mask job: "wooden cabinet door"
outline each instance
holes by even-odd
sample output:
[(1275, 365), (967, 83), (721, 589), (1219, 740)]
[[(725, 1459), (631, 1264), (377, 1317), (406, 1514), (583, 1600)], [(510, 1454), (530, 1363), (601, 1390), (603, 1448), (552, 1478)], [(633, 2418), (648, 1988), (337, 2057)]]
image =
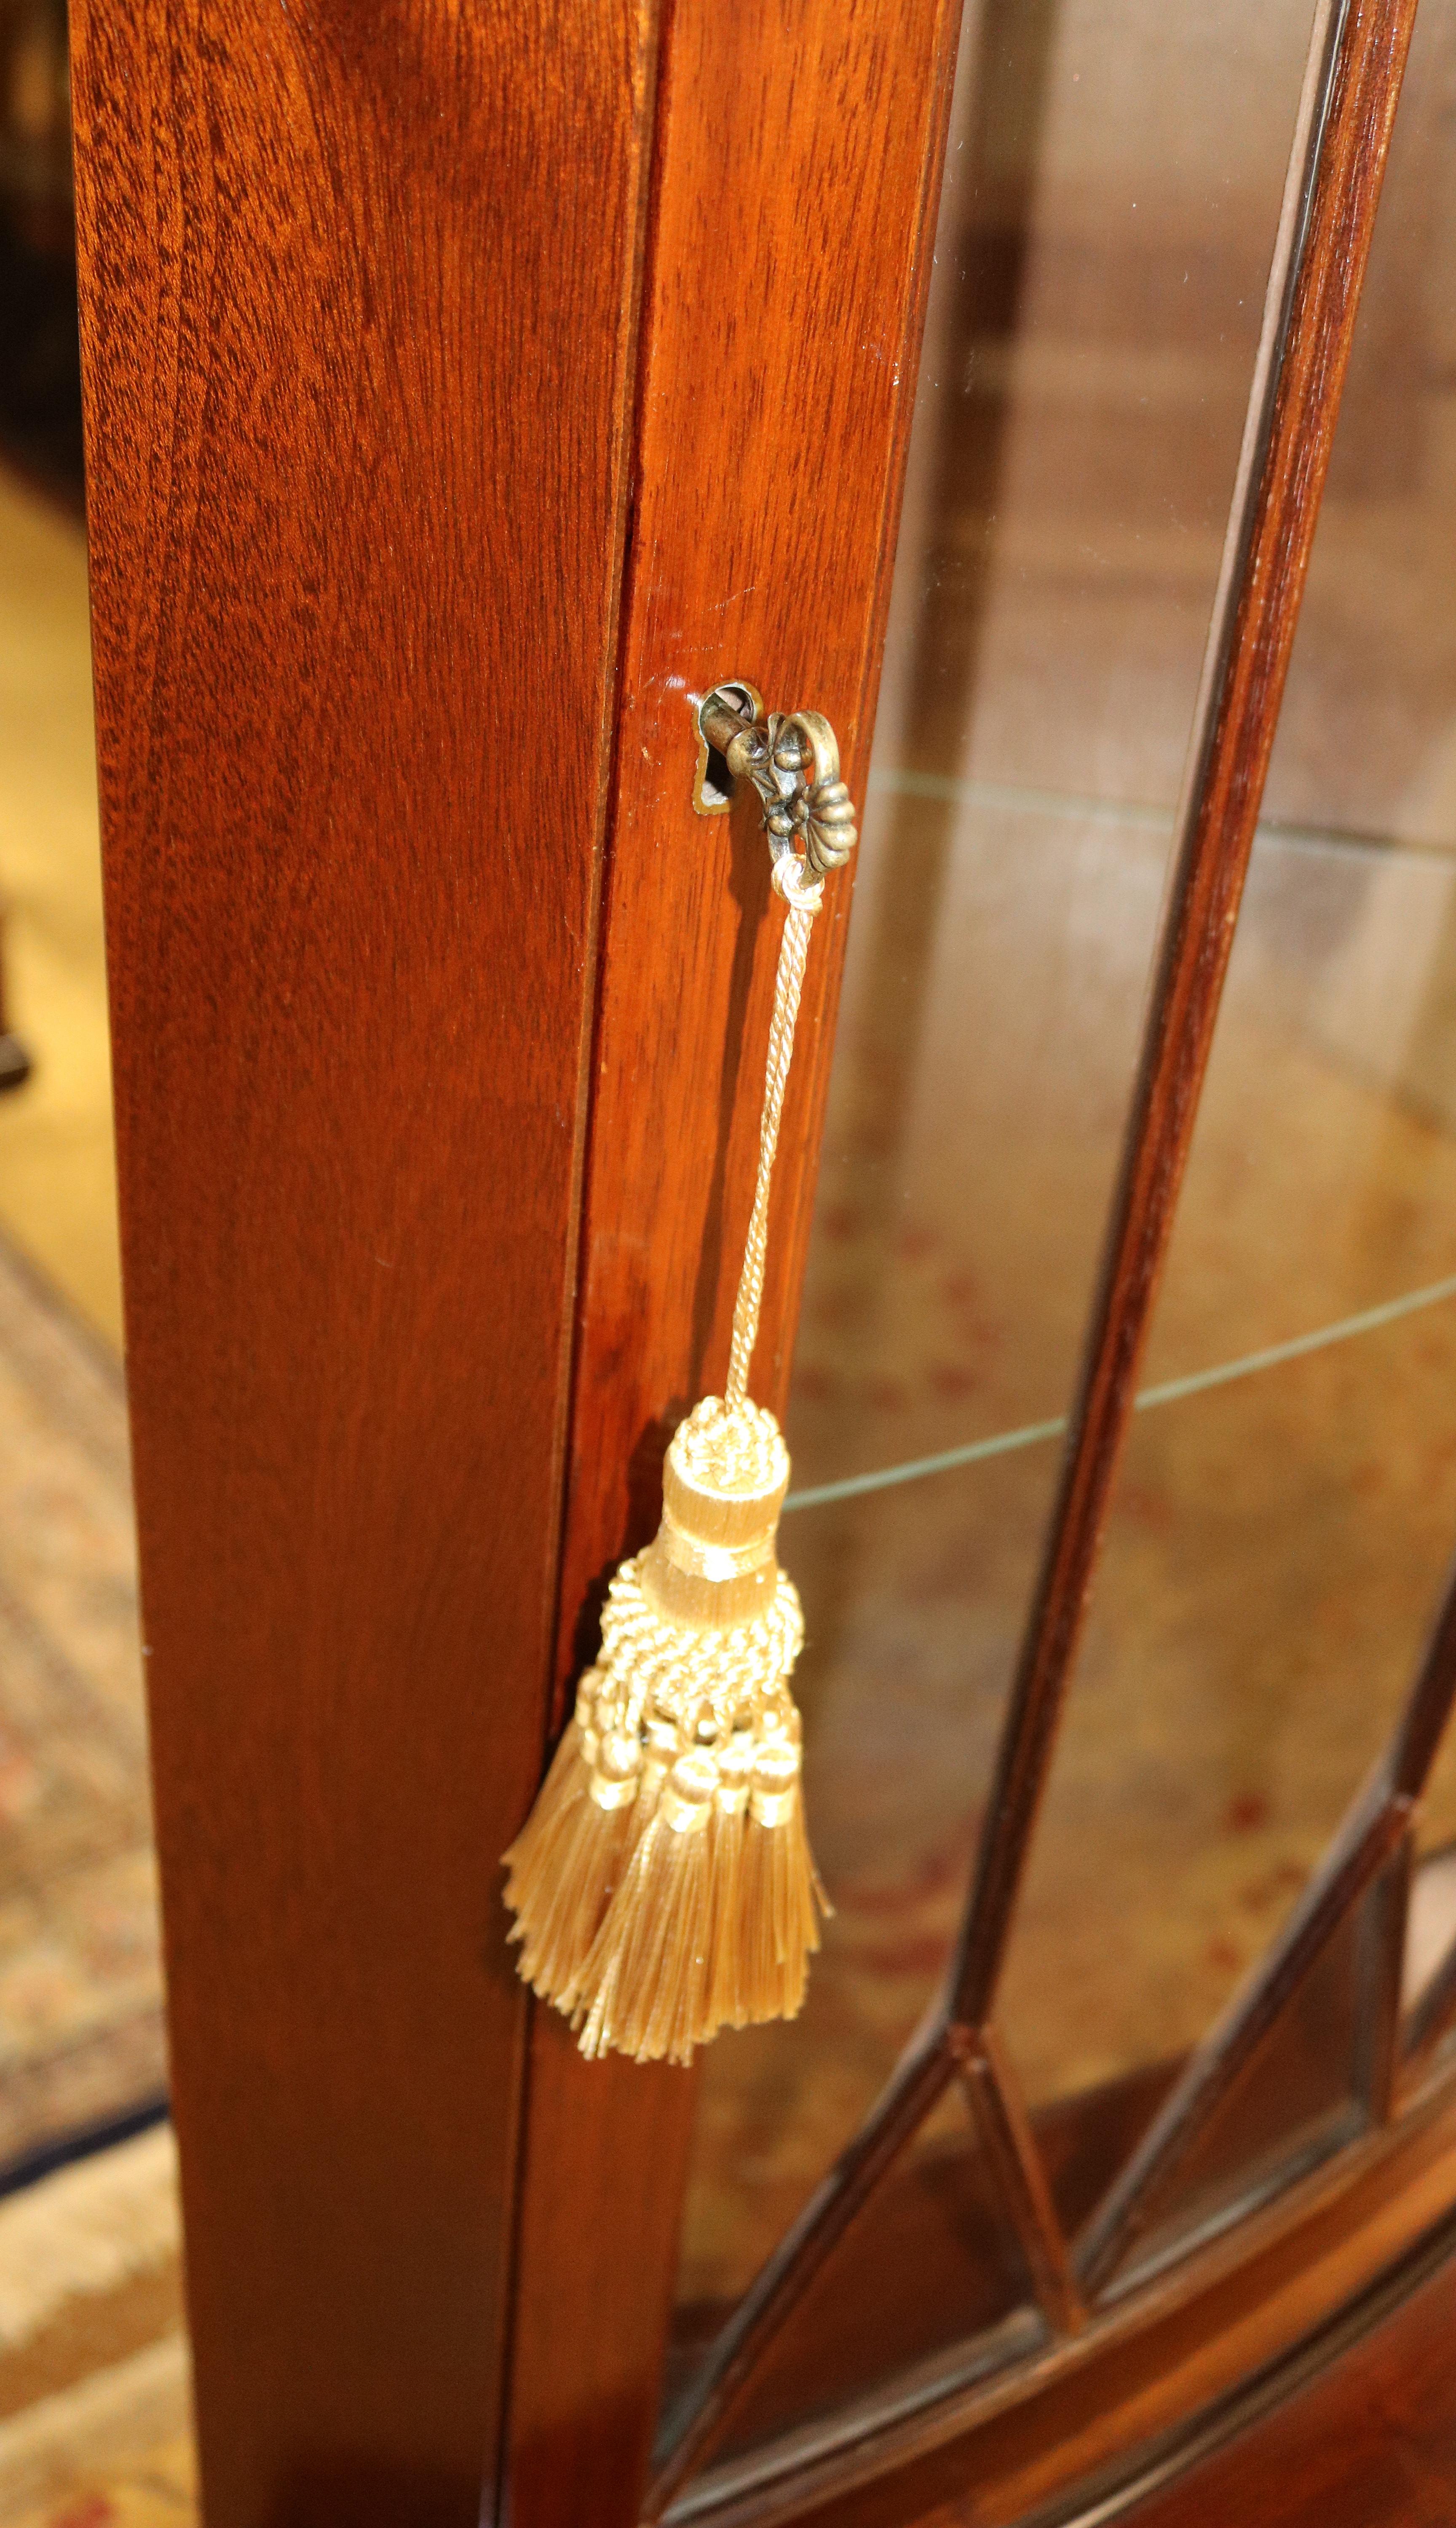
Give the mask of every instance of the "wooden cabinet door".
[[(976, 2484), (979, 2520), (1027, 2517), (1202, 2409), (1364, 2288), (1445, 2201), (1443, 2090), (1396, 2081), (1410, 1820), (1456, 1675), (1456, 1620), (1438, 1625), (1402, 1731), (1215, 2038), (1074, 2113), (1032, 2117), (998, 2020), (997, 1992), (1168, 1244), (1274, 739), (1414, 13), (1413, 0), (1320, 0), (1288, 90), (1238, 447), (1191, 724), (1165, 922), (1077, 1385), (950, 1975), (889, 2085), (710, 2342), (676, 2323), (674, 2401), (651, 2478), (698, 2076), (578, 2056), (565, 2026), (523, 1994), (504, 1946), (497, 1858), (528, 1807), (611, 1566), (654, 1528), (662, 1445), (688, 1403), (722, 1381), (779, 918), (754, 815), (694, 816), (695, 697), (731, 676), (834, 721), (854, 795), (864, 798), (912, 420), (942, 350), (1009, 357), (1050, 61), (1047, 13), (941, 0), (593, 0), (579, 8), (82, 0), (74, 36), (94, 624), (136, 1484), (198, 2423), (209, 2528), (412, 2522), (911, 2517)], [(1127, 2258), (1304, 1975), (1358, 1917), (1361, 2106), (1301, 2194), (1288, 2167), (1130, 2290)], [(783, 1140), (757, 1394), (785, 1408), (852, 899), (847, 877), (818, 925)], [(979, 2205), (1026, 2283), (983, 2324), (900, 2181), (915, 2137), (954, 2096), (968, 2102)], [(932, 952), (946, 893), (936, 856), (878, 869), (869, 1089), (894, 1105), (906, 974)], [(934, 275), (948, 135), (979, 253)], [(938, 653), (903, 638), (880, 717), (929, 705)], [(933, 505), (950, 467), (999, 456), (923, 430), (910, 502)], [(1437, 1977), (1407, 2050), (1430, 2055), (1447, 2006)]]

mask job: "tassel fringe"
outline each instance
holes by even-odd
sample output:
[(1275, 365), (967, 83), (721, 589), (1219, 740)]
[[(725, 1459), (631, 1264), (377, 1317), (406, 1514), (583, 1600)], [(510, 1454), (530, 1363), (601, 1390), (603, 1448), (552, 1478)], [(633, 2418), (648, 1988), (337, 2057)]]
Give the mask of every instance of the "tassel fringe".
[(703, 1736), (659, 1712), (636, 1730), (621, 1729), (611, 1677), (598, 1668), (588, 1678), (531, 1816), (507, 1855), (506, 1900), (516, 1916), (509, 1937), (520, 1944), (520, 1972), (538, 1994), (566, 2012), (589, 2059), (616, 2050), (641, 2061), (691, 2062), (696, 2048), (724, 2028), (797, 2015), (828, 1904), (814, 1870), (804, 1820), (797, 1716), (777, 1672), (756, 1723)]

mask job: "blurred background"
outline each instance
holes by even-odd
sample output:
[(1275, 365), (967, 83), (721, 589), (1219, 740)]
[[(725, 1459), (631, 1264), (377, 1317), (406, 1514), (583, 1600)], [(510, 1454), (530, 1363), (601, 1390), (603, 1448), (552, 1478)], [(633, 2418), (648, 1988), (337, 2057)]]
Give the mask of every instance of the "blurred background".
[(36, 2521), (191, 2518), (175, 2170), (166, 2107), (160, 1952), (149, 1824), (132, 1525), (121, 1362), (122, 1330), (90, 668), (66, 20), (63, 0), (0, 0), (0, 2518)]
[[(725, 2037), (704, 2058), (671, 2373), (688, 2370), (873, 2099), (947, 1966), (1053, 1488), (1122, 1128), (1309, 30), (1308, 0), (968, 0), (789, 1437), (796, 1478), (780, 1543), (808, 1615), (804, 1681), (811, 1822), (836, 1914), (800, 2022)], [(1424, 0), (1283, 717), (1138, 1416), (998, 2009), (1071, 2219), (1106, 2185), (1185, 2056), (1282, 1922), (1400, 1708), (1456, 1524), (1456, 0)], [(192, 2515), (126, 1445), (89, 662), (64, 10), (52, 0), (0, 0), (0, 2523)], [(969, 2132), (952, 2101), (911, 2153), (892, 2214), (945, 2270), (887, 2280), (871, 2343), (847, 2344), (818, 2369), (860, 2384), (938, 2352), (944, 2307), (1005, 2344), (1026, 2321), (1026, 2279), (981, 2189)], [(1173, 2216), (1192, 2224), (1335, 2143), (1352, 2113), (1355, 1954), (1341, 1947)], [(1456, 1764), (1443, 1764), (1430, 1800), (1406, 1968), (1417, 1991), (1456, 1922)], [(738, 2428), (740, 2445), (806, 2418), (792, 2331)]]

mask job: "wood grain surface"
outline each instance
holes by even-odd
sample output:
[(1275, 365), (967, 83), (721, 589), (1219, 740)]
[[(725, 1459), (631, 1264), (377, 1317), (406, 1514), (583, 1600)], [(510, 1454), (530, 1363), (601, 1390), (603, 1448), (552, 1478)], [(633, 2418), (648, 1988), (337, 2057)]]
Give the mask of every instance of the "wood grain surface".
[(525, 2006), (504, 1950), (497, 1857), (532, 1793), (545, 1745), (596, 921), (633, 385), (652, 0), (474, 11), (331, 0), (294, 12), (247, 0), (111, 0), (73, 13), (95, 652), (136, 1489), (198, 2414), (208, 2528), (475, 2522), (493, 2471)]
[[(821, 709), (838, 730), (851, 790), (862, 794), (946, 115), (960, 11), (945, 0), (677, 1), (662, 52), (621, 718), (589, 1159), (583, 1283), (563, 1578), (560, 1682), (590, 1650), (604, 1579), (657, 1523), (661, 1452), (677, 1419), (702, 1391), (722, 1390), (734, 1290), (749, 1212), (774, 963), (781, 916), (753, 801), (714, 820), (693, 815), (694, 692), (746, 675), (775, 709)], [(512, 2402), (511, 2516), (519, 2523), (634, 2519), (654, 2413), (694, 2091), (691, 2074), (583, 2061), (543, 2012), (533, 2041)], [(850, 895), (847, 871), (831, 881), (812, 946), (775, 1185), (768, 1288), (751, 1393), (782, 1407), (805, 1247)]]
[(1135, 2528), (1209, 2528), (1209, 2523), (1239, 2517), (1265, 2528), (1446, 2528), (1456, 2513), (1456, 2366), (1450, 2355), (1456, 2333), (1456, 2261), (1447, 2259), (1367, 2338), (1348, 2348), (1266, 2415), (1181, 2474), (1174, 2484), (1115, 2513)]
[[(1453, 2254), (1452, 2201), (1456, 2188), (1456, 2103), (1449, 2079), (1410, 2127), (1374, 2136), (1353, 2164), (1327, 2169), (1228, 2238), (1094, 2317), (1082, 2333), (989, 2378), (973, 2374), (938, 2398), (864, 2400), (843, 2417), (827, 2411), (797, 2435), (796, 2465), (777, 2469), (764, 2452), (710, 2470), (665, 2513), (665, 2528), (774, 2528), (789, 2521), (826, 2528), (1087, 2528), (1121, 2516), (1149, 2489), (1328, 2364), (1363, 2328)], [(1052, 2122), (1039, 2136), (1061, 2190), (1075, 2178), (1076, 2139)], [(1354, 2511), (1361, 2528), (1409, 2528), (1403, 2512)], [(1252, 2492), (1236, 2513), (1264, 2528)], [(1449, 2513), (1415, 2511), (1422, 2528)], [(1223, 2528), (1223, 2509), (1197, 2514)], [(1118, 2099), (1109, 2092), (1104, 2109), (1116, 2118)], [(849, 2333), (849, 2318), (836, 2314), (835, 2332)]]

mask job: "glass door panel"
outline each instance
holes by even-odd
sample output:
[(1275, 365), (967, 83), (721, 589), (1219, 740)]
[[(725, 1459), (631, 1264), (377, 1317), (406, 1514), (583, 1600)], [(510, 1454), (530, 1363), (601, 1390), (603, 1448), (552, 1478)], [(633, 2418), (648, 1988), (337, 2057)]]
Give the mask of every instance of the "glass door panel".
[[(1401, 1712), (1456, 1531), (1456, 1110), (1447, 946), (1456, 913), (1456, 618), (1450, 596), (1453, 503), (1449, 317), (1431, 279), (1456, 254), (1456, 159), (1439, 106), (1449, 88), (1456, 12), (1439, 0), (1420, 18), (1261, 825), (1157, 1318), (1088, 1631), (1031, 1860), (999, 2008), (1030, 2095), (1049, 2098), (1186, 2051), (1204, 2033), (1286, 1919)], [(1447, 1765), (1432, 1782), (1420, 1832), (1430, 1851), (1456, 1837), (1456, 1784)], [(1435, 1884), (1417, 1897), (1423, 1944), (1437, 1937)], [(1344, 1998), (1346, 2081), (1354, 2081), (1353, 2021)]]
[[(796, 1475), (781, 1543), (808, 1614), (803, 1677), (811, 1827), (836, 1913), (798, 2023), (725, 2037), (705, 2055), (682, 2253), (678, 2379), (855, 2130), (945, 1975), (1073, 1385), (1120, 1133), (1309, 31), (1305, 5), (1179, 17), (1148, 6), (1026, 8), (996, 0), (964, 21), (850, 954), (789, 1429)], [(1168, 2078), (1135, 2043), (1133, 2092), (1106, 2104), (1101, 2148), (1115, 2165)], [(924, 2131), (906, 2178), (965, 2147), (966, 2123)], [(793, 2403), (770, 2380), (740, 2440), (784, 2427)], [(972, 2326), (978, 2293), (960, 2287), (935, 2321), (945, 2344)], [(1088, 2154), (1047, 2131), (1068, 2196), (1087, 2190)], [(916, 2344), (881, 2344), (879, 2367), (930, 2356), (922, 2308)], [(981, 2286), (984, 2323), (1005, 2323), (1012, 2284)]]

